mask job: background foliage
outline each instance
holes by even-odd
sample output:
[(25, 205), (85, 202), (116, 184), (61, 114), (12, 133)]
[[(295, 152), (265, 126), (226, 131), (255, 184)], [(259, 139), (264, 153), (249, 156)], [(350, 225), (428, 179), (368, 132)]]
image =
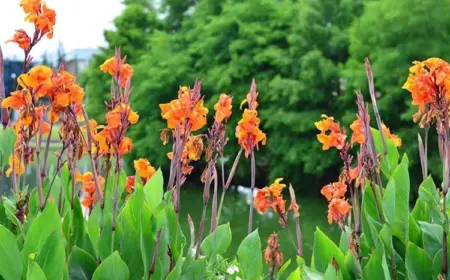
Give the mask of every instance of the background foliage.
[[(230, 0), (168, 0), (162, 1), (126, 0), (124, 12), (114, 21), (116, 29), (104, 31), (108, 47), (102, 49), (92, 62), (82, 81), (91, 94), (88, 108), (92, 116), (101, 119), (103, 104), (109, 91), (107, 82), (97, 66), (114, 52), (114, 46), (120, 46), (128, 56), (128, 61), (135, 67), (133, 105), (145, 121), (139, 123), (131, 132), (136, 142), (133, 157), (147, 155), (154, 164), (167, 168), (168, 161), (163, 153), (159, 133), (163, 126), (159, 110), (153, 105), (169, 101), (180, 85), (192, 85), (195, 78), (203, 79), (203, 91), (210, 109), (222, 91), (234, 95), (234, 116), (231, 121), (229, 135), (233, 135), (233, 128), (240, 116), (239, 104), (247, 92), (252, 78), (256, 78), (260, 95), (262, 127), (268, 136), (268, 143), (257, 155), (260, 184), (283, 174), (289, 174), (289, 180), (300, 188), (309, 180), (327, 182), (336, 175), (328, 169), (336, 166), (337, 156), (317, 157), (321, 147), (314, 139), (316, 132), (314, 122), (323, 113), (342, 118), (347, 125), (355, 118), (354, 91), (360, 89), (367, 90), (363, 59), (370, 56), (376, 78), (376, 87), (380, 94), (379, 106), (383, 119), (395, 133), (399, 133), (410, 150), (410, 158), (413, 168), (417, 167), (416, 131), (411, 126), (410, 95), (400, 88), (408, 74), (407, 69), (411, 61), (433, 56), (447, 57), (449, 52), (447, 45), (449, 34), (450, 16), (443, 7), (450, 5), (449, 0), (340, 0), (336, 1), (318, 0), (248, 0), (244, 1)], [(238, 149), (234, 137), (230, 137), (228, 157), (233, 158)], [(244, 162), (239, 171), (242, 185), (248, 168)], [(438, 160), (437, 155), (431, 157), (430, 161)]]

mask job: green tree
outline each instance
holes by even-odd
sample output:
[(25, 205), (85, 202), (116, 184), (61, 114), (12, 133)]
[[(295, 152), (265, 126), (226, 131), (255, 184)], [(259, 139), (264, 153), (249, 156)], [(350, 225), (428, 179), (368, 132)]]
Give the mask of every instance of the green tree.
[(105, 111), (104, 106), (104, 102), (108, 97), (110, 89), (109, 88), (110, 81), (107, 75), (100, 71), (99, 66), (108, 58), (114, 55), (115, 48), (119, 47), (123, 54), (127, 55), (127, 62), (133, 65), (137, 62), (144, 53), (151, 51), (151, 45), (148, 44), (152, 34), (161, 27), (161, 23), (157, 17), (156, 11), (153, 8), (147, 1), (137, 0), (125, 0), (126, 6), (122, 14), (114, 20), (115, 30), (106, 30), (104, 34), (107, 45), (105, 48), (101, 48), (99, 53), (94, 56), (88, 68), (82, 77), (81, 82), (88, 93), (88, 103), (87, 108), (90, 115), (98, 120), (103, 120)]
[[(355, 21), (351, 33), (350, 58), (346, 65), (344, 73), (347, 79), (347, 95), (342, 96), (342, 108), (347, 108), (353, 101), (355, 89), (363, 88), (367, 95), (367, 81), (364, 68), (364, 58), (369, 57), (372, 63), (375, 79), (375, 86), (379, 96), (378, 104), (382, 118), (392, 129), (395, 133), (399, 133), (408, 148), (408, 153), (411, 157), (411, 161), (418, 168), (417, 136), (418, 129), (412, 123), (412, 115), (416, 109), (411, 106), (411, 97), (409, 93), (401, 88), (408, 75), (408, 69), (413, 60), (423, 60), (429, 57), (440, 57), (448, 60), (450, 56), (450, 49), (446, 46), (450, 39), (450, 34), (444, 31), (450, 29), (450, 14), (446, 11), (450, 4), (449, 0), (399, 0), (395, 1), (382, 0), (378, 1), (371, 1), (366, 4), (364, 13), (359, 20)], [(431, 141), (430, 151), (434, 151), (431, 158), (432, 163), (439, 160), (436, 147), (437, 142)], [(347, 120), (355, 117), (347, 113)], [(441, 171), (435, 170), (436, 174)], [(417, 174), (421, 172), (412, 172)]]
[[(260, 95), (260, 111), (264, 129), (268, 135), (268, 144), (257, 153), (259, 171), (268, 171), (271, 178), (285, 176), (294, 183), (298, 183), (303, 173), (318, 174), (334, 163), (336, 159), (311, 156), (320, 151), (320, 146), (315, 139), (314, 121), (318, 120), (323, 112), (336, 113), (337, 109), (334, 102), (340, 89), (338, 65), (346, 61), (348, 54), (349, 26), (362, 9), (358, 1), (343, 0), (334, 2), (305, 0), (301, 1), (250, 0), (246, 1), (199, 1), (190, 17), (185, 18), (180, 31), (173, 33), (159, 33), (152, 38), (152, 52), (146, 54), (136, 67), (135, 88), (133, 101), (144, 122), (140, 122), (134, 131), (136, 155), (148, 155), (157, 165), (169, 162), (161, 153), (161, 144), (158, 131), (164, 127), (159, 109), (154, 105), (174, 99), (179, 85), (192, 84), (195, 77), (203, 79), (203, 92), (210, 109), (222, 91), (234, 96), (234, 116), (229, 126), (230, 148), (227, 153), (231, 158), (238, 151), (233, 128), (241, 116), (239, 104), (248, 91), (252, 78), (256, 78)], [(262, 180), (268, 179), (261, 175)]]

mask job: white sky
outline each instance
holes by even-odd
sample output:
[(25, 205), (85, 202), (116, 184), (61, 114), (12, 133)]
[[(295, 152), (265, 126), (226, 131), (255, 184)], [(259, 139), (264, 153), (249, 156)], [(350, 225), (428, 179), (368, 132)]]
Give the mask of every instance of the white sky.
[[(120, 14), (123, 8), (120, 0), (44, 0), (49, 8), (55, 9), (57, 15), (54, 36), (51, 40), (45, 37), (41, 41), (38, 45), (34, 47), (31, 54), (34, 58), (39, 59), (46, 50), (49, 54), (56, 53), (58, 46), (60, 40), (65, 48), (66, 53), (79, 48), (96, 48), (104, 44), (103, 30), (111, 28), (113, 19)], [(0, 43), (5, 57), (11, 58), (15, 56), (23, 60), (23, 51), (14, 43), (4, 43), (13, 37), (15, 30), (20, 29), (25, 29), (31, 37), (34, 29), (32, 24), (24, 21), (25, 14), (19, 5), (20, 0), (0, 0)]]

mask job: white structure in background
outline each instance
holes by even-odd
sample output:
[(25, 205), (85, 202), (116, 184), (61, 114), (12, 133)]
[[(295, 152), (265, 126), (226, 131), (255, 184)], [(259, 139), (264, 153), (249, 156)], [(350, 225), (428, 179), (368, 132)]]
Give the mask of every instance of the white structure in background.
[(96, 49), (75, 49), (75, 50), (68, 52), (65, 57), (65, 69), (69, 72), (73, 74), (78, 77), (80, 73), (84, 71), (88, 66), (90, 60), (95, 53)]

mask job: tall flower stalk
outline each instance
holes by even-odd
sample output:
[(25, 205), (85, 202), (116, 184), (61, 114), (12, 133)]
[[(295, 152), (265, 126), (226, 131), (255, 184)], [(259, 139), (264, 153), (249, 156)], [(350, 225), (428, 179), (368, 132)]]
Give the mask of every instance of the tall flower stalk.
[[(258, 95), (256, 82), (253, 80), (250, 88), (250, 92), (248, 93), (246, 99), (242, 100), (241, 106), (248, 102), (248, 109), (245, 109), (243, 115), (236, 128), (236, 135), (239, 144), (245, 152), (246, 158), (251, 157), (251, 195), (253, 196), (255, 186), (256, 174), (256, 165), (254, 152), (255, 148), (258, 149), (259, 142), (265, 145), (266, 141), (266, 136), (259, 127), (260, 123), (257, 110), (258, 105), (257, 100)], [(253, 205), (249, 204), (248, 233), (252, 232), (253, 226)]]

